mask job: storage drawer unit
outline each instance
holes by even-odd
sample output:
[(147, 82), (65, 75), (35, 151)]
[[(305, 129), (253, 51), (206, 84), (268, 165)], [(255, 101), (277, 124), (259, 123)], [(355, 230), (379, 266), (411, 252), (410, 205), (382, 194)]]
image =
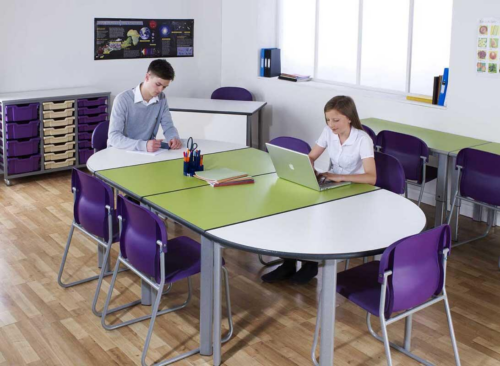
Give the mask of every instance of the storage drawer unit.
[(83, 166), (93, 151), (91, 147), (91, 139), (92, 133), (98, 123), (108, 120), (109, 92), (104, 91), (93, 88), (92, 87), (27, 92), (0, 94), (0, 173), (4, 173), (5, 182), (10, 185), (10, 179), (49, 172), (55, 169), (59, 170), (70, 169), (77, 164)]
[(107, 112), (102, 114), (85, 116), (80, 116), (78, 117), (78, 121), (79, 125), (83, 124), (94, 123), (103, 122), (108, 120), (108, 116)]
[(79, 163), (81, 164), (85, 164), (90, 156), (93, 155), (94, 151), (93, 149), (80, 149), (79, 152)]
[[(5, 134), (7, 140), (16, 139), (21, 139), (35, 137), (39, 136), (39, 128), (40, 122), (37, 120), (24, 123), (15, 123), (13, 122), (5, 124)], [(3, 127), (2, 128), (2, 136), (3, 134)], [(1, 123), (0, 126), (3, 126)]]
[(44, 148), (44, 152), (47, 153), (58, 152), (70, 150), (75, 148), (75, 142), (68, 142), (66, 143), (54, 145), (45, 145)]
[(69, 167), (75, 165), (76, 158), (70, 158), (62, 161), (53, 161), (45, 162), (44, 165), (45, 169), (49, 170), (54, 169), (62, 168), (65, 167)]
[(72, 108), (74, 103), (74, 100), (68, 100), (70, 101), (56, 102), (49, 102), (43, 103), (43, 109), (44, 111), (53, 110), (58, 110)]
[(5, 108), (5, 121), (9, 122), (13, 122), (28, 121), (38, 119), (39, 107), (39, 103), (33, 103), (25, 105), (23, 104), (15, 105), (7, 105)]
[(78, 114), (79, 116), (84, 115), (91, 115), (107, 113), (107, 105), (103, 105), (99, 106), (93, 107), (88, 107), (78, 108)]
[(43, 122), (44, 128), (55, 127), (61, 127), (69, 125), (73, 125), (75, 122), (75, 117), (67, 117), (63, 119), (44, 119)]
[(78, 100), (78, 108), (93, 107), (107, 104), (107, 97), (101, 97), (97, 98), (92, 98), (82, 99)]

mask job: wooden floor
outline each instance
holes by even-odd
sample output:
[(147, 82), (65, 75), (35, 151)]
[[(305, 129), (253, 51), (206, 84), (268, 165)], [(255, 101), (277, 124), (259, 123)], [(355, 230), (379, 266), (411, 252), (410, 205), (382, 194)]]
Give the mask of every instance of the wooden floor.
[[(70, 174), (66, 172), (15, 181), (11, 188), (0, 183), (0, 365), (138, 365), (149, 321), (109, 332), (104, 330), (89, 308), (96, 287), (94, 282), (67, 289), (59, 287), (56, 278), (72, 217), (72, 196), (70, 190)], [(266, 270), (260, 264), (256, 255), (226, 248), (224, 254), (229, 270), (235, 333), (231, 341), (222, 347), (224, 365), (310, 365), (310, 349), (312, 343), (320, 281), (316, 279), (306, 286), (297, 286), (286, 283), (269, 285), (261, 283), (260, 277)], [(452, 250), (449, 265), (447, 286), (462, 364), (478, 366), (500, 365), (500, 272), (497, 265), (500, 254), (500, 231), (498, 227), (484, 240)], [(338, 301), (335, 344), (335, 365), (386, 365), (383, 345), (369, 336), (365, 322), (365, 313), (339, 296)], [(186, 309), (159, 317), (147, 362), (153, 362), (197, 347), (199, 320), (199, 279), (196, 275), (193, 300)], [(414, 334), (412, 343), (415, 353), (438, 365), (455, 365), (443, 305), (439, 303), (414, 315)], [(77, 233), (68, 259), (66, 280), (97, 273), (95, 244)], [(116, 290), (117, 304), (136, 299), (140, 294), (140, 282), (132, 274), (120, 274)], [(187, 283), (182, 282), (173, 286), (171, 295), (165, 297), (165, 306), (183, 302)], [(465, 218), (461, 222), (462, 238), (486, 229), (484, 225)], [(211, 358), (194, 355), (177, 365), (211, 365)], [(182, 235), (197, 236), (171, 221), (168, 225), (170, 238)], [(389, 327), (389, 337), (396, 342), (402, 342), (403, 326), (401, 322)], [(393, 365), (418, 365), (412, 360), (393, 350)], [(121, 315), (123, 319), (148, 313), (150, 308), (140, 306)], [(427, 206), (423, 208), (432, 224), (432, 208)], [(371, 320), (378, 331), (379, 327), (376, 318)], [(108, 290), (109, 278), (102, 288)], [(114, 249), (113, 264), (118, 253)]]

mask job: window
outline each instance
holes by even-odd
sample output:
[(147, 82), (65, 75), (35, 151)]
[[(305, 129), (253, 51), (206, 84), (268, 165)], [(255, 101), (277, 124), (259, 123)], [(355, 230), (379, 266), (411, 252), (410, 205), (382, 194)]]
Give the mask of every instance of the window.
[(282, 50), (282, 72), (308, 74), (318, 81), (354, 85), (365, 88), (388, 91), (401, 94), (417, 94), (432, 95), (433, 77), (443, 73), (443, 69), (449, 65), (451, 33), (452, 0), (279, 0), (279, 45)]

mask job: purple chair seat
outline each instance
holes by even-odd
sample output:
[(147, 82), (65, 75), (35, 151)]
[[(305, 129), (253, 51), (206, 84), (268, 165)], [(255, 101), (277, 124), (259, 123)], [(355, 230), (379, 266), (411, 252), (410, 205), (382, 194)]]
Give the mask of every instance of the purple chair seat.
[[(169, 283), (173, 283), (201, 272), (201, 247), (199, 243), (188, 237), (184, 236), (168, 240), (168, 254), (165, 258), (165, 281)], [(224, 258), (222, 259), (223, 266), (225, 264)]]
[(91, 141), (91, 145), (94, 150), (94, 152), (97, 152), (106, 148), (107, 146), (108, 131), (109, 127), (109, 123), (110, 122), (106, 121), (98, 124), (98, 125), (94, 130), (92, 134)]
[(397, 194), (403, 194), (405, 191), (405, 176), (403, 167), (397, 159), (390, 155), (379, 152), (375, 152), (376, 171), (377, 175), (376, 186), (390, 191)]
[(375, 132), (369, 127), (365, 125), (362, 125), (363, 130), (368, 133), (372, 140), (374, 145), (376, 144), (377, 140), (377, 136)]
[(308, 143), (300, 139), (292, 137), (286, 136), (281, 136), (273, 139), (268, 143), (291, 150), (299, 152), (305, 154), (310, 154), (311, 148)]
[(379, 311), (381, 284), (378, 281), (379, 266), (381, 262), (377, 261), (373, 261), (359, 266), (355, 267), (343, 272), (339, 272), (337, 276), (337, 292), (346, 298), (377, 317), (379, 316)]

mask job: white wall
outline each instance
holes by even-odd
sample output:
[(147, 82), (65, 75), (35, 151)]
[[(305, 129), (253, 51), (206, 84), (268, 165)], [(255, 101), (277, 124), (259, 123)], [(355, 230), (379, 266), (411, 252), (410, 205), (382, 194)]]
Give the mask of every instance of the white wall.
[(140, 18), (165, 19), (186, 18), (195, 20), (194, 39), (194, 58), (171, 58), (167, 59), (174, 67), (176, 74), (175, 80), (167, 90), (167, 95), (186, 97), (209, 97), (212, 91), (220, 86), (221, 74), (221, 0), (143, 0), (139, 1), (125, 0), (45, 0), (41, 1), (25, 0), (0, 0), (0, 93), (20, 91), (85, 86), (94, 86), (111, 91), (113, 96), (126, 89), (134, 87), (143, 80), (151, 59), (94, 61), (94, 18)]
[[(249, 89), (257, 99), (269, 102), (264, 113), (263, 128), (263, 137), (265, 141), (277, 136), (286, 135), (302, 138), (311, 144), (317, 139), (324, 125), (323, 108), (326, 102), (335, 95), (346, 94), (354, 97), (361, 118), (375, 117), (500, 143), (500, 79), (479, 77), (475, 75), (477, 31), (478, 19), (485, 17), (500, 17), (500, 0), (454, 0), (451, 48), (450, 75), (446, 109), (413, 104), (371, 92), (364, 92), (356, 89), (313, 83), (294, 83), (258, 77), (260, 48), (276, 46), (276, 0), (222, 0), (222, 86), (240, 86)], [(427, 186), (424, 202), (434, 204), (434, 184)], [(439, 41), (438, 34), (435, 39), (430, 41)]]
[[(483, 17), (500, 17), (500, 0), (454, 0), (450, 71), (450, 81), (447, 100), (447, 109), (442, 109), (412, 104), (350, 88), (342, 88), (308, 83), (298, 84), (270, 79), (258, 78), (258, 69), (259, 49), (263, 47), (276, 46), (274, 21), (276, 5), (276, 0), (223, 0), (222, 75), (222, 86), (237, 85), (248, 88), (258, 99), (267, 101), (272, 113), (266, 116), (264, 125), (269, 124), (269, 138), (284, 134), (301, 137), (312, 143), (316, 139), (324, 125), (322, 109), (327, 100), (338, 94), (349, 94), (355, 98), (361, 118), (376, 117), (492, 141), (500, 142), (500, 124), (499, 79), (479, 77), (475, 75), (477, 30), (478, 20)], [(435, 41), (439, 41), (438, 35)]]

